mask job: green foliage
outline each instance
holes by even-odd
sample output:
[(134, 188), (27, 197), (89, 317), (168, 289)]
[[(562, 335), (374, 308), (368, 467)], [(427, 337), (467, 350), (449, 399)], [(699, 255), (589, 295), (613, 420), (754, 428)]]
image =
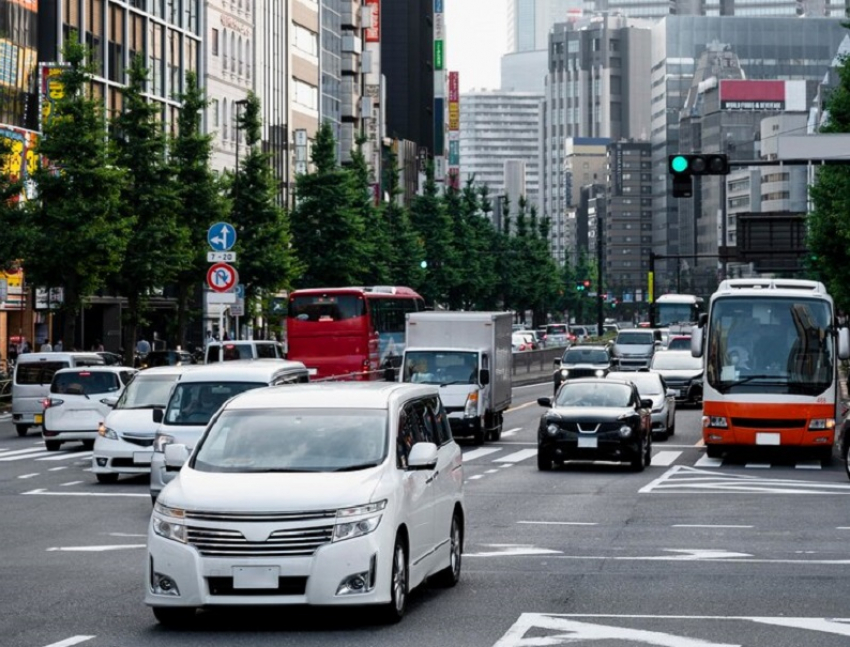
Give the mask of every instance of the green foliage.
[(125, 223), (132, 223), (132, 232), (123, 254), (119, 271), (110, 276), (109, 285), (129, 300), (125, 315), (127, 327), (123, 337), (128, 354), (135, 346), (136, 330), (146, 309), (150, 294), (176, 278), (178, 272), (192, 261), (188, 253), (188, 230), (177, 223), (178, 193), (172, 178), (172, 168), (167, 158), (167, 139), (158, 116), (162, 107), (144, 97), (148, 76), (142, 56), (138, 55), (131, 60), (128, 83), (123, 89), (123, 111), (113, 118), (113, 141), (116, 164), (127, 172), (122, 189), (120, 210)]
[(296, 180), (296, 206), (292, 215), (293, 240), (299, 256), (307, 265), (298, 282), (298, 287), (327, 287), (343, 285), (355, 285), (361, 282), (364, 275), (363, 260), (368, 253), (365, 243), (367, 236), (366, 226), (357, 205), (363, 198), (350, 170), (341, 168), (336, 161), (334, 137), (330, 125), (325, 122), (319, 129), (313, 144), (311, 157), (316, 172), (298, 176)]
[[(79, 312), (85, 299), (104, 286), (108, 278), (119, 271), (134, 222), (122, 216), (120, 198), (127, 174), (117, 166), (107, 146), (106, 124), (100, 101), (91, 96), (89, 81), (90, 67), (86, 65), (86, 52), (73, 31), (65, 43), (63, 56), (70, 66), (61, 76), (65, 95), (56, 101), (55, 118), (46, 125), (36, 151), (45, 159), (32, 175), (38, 189), (38, 199), (29, 203), (19, 224), (28, 232), (22, 249), (26, 272), (31, 285), (64, 288), (64, 309), (72, 316)], [(74, 343), (75, 317), (67, 316), (64, 339), (69, 347)]]
[(289, 216), (287, 212), (276, 203), (277, 190), (276, 183), (269, 161), (269, 154), (262, 152), (261, 139), (260, 103), (255, 94), (249, 92), (246, 103), (238, 118), (239, 125), (246, 138), (247, 153), (234, 180), (232, 188), (233, 213), (232, 222), (238, 233), (238, 240), (235, 248), (238, 254), (238, 269), (241, 283), (245, 285), (246, 307), (252, 307), (257, 297), (262, 297), (277, 291), (290, 288), (294, 279), (301, 270), (301, 266), (293, 249)]
[[(24, 245), (21, 239), (25, 234), (25, 230), (18, 225), (21, 217), (21, 205), (16, 201), (22, 189), (22, 183), (14, 179), (4, 171), (0, 173), (0, 230), (3, 234), (0, 238), (0, 271), (10, 266), (20, 257), (20, 251)], [(12, 153), (12, 146), (0, 139), (0, 170), (7, 169), (7, 161)]]
[(389, 270), (387, 255), (382, 252), (392, 245), (384, 219), (376, 206), (370, 168), (362, 151), (362, 147), (366, 140), (361, 137), (352, 153), (352, 164), (350, 168), (352, 187), (352, 206), (364, 226), (365, 238), (355, 251), (359, 251), (363, 255), (357, 264), (363, 268), (361, 282), (367, 285), (389, 284)]
[(377, 252), (386, 259), (387, 271), (387, 284), (413, 287), (419, 289), (424, 282), (425, 272), (419, 264), (425, 259), (425, 248), (417, 233), (412, 227), (407, 209), (400, 204), (399, 170), (396, 157), (393, 153), (389, 159), (389, 164), (386, 170), (386, 184), (390, 199), (383, 206), (380, 212), (387, 241), (384, 246), (379, 246)]
[(185, 231), (185, 264), (177, 274), (178, 296), (178, 317), (176, 338), (185, 348), (186, 336), (186, 324), (189, 312), (192, 288), (203, 284), (209, 264), (206, 260), (207, 242), (207, 230), (214, 223), (226, 220), (231, 210), (230, 202), (225, 196), (223, 182), (213, 173), (210, 164), (212, 135), (202, 134), (202, 121), (207, 102), (204, 92), (198, 85), (196, 72), (188, 72), (185, 81), (185, 92), (178, 97), (182, 104), (178, 119), (178, 131), (171, 144), (171, 160), (179, 205), (177, 211), (179, 224)]

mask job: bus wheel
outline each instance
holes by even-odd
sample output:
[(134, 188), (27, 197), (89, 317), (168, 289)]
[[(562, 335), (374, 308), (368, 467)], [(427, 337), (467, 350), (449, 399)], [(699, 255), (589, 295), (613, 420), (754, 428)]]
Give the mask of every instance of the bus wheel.
[(723, 445), (706, 445), (707, 456), (711, 458), (721, 458), (723, 454), (724, 450)]

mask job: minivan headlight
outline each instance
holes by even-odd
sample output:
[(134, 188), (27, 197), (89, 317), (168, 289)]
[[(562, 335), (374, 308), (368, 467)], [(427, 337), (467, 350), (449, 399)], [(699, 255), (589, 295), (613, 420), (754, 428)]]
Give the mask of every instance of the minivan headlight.
[(154, 506), (151, 522), (154, 533), (164, 538), (184, 543), (186, 543), (186, 538), (185, 511), (182, 509), (168, 507), (157, 502)]
[(383, 511), (387, 505), (387, 499), (378, 502), (337, 510), (333, 536), (333, 542), (354, 538), (368, 534), (376, 530), (380, 523)]
[(112, 440), (119, 440), (118, 434), (112, 429), (108, 427), (103, 423), (100, 423), (98, 430), (98, 434), (103, 437)]

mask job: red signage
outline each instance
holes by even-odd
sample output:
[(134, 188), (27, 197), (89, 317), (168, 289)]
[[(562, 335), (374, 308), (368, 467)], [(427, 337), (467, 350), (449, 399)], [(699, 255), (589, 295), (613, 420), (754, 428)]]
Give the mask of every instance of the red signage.
[(449, 93), (448, 97), (450, 102), (455, 102), (459, 101), (459, 73), (455, 71), (449, 73), (449, 77), (448, 81), (449, 85)]
[(720, 80), (720, 95), (721, 109), (728, 110), (754, 110), (781, 111), (786, 109), (786, 85), (784, 80), (727, 80)]
[(365, 41), (379, 43), (380, 41), (380, 0), (365, 0), (365, 4), (369, 8), (371, 15), (371, 27), (368, 27), (365, 31)]
[(227, 292), (232, 290), (238, 283), (238, 273), (234, 267), (226, 263), (216, 263), (210, 266), (207, 275), (207, 284), (213, 291), (220, 292)]

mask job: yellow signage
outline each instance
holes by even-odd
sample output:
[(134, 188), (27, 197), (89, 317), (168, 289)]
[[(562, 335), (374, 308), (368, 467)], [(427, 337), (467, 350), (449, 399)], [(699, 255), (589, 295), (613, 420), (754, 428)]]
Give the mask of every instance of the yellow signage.
[(459, 118), (460, 120), (459, 111), (459, 103), (455, 102), (449, 102), (448, 106), (449, 108), (449, 131), (459, 131)]
[(648, 272), (648, 281), (647, 300), (650, 304), (654, 302), (654, 272)]

